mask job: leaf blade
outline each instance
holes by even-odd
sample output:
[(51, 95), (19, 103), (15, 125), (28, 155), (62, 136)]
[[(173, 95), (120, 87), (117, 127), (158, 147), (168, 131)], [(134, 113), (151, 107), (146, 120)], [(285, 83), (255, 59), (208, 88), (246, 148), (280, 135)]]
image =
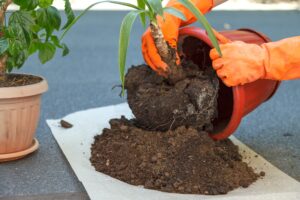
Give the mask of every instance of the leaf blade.
[(185, 15), (180, 11), (179, 10), (172, 7), (165, 7), (164, 10), (164, 12), (166, 12), (175, 16), (185, 21), (186, 19)]
[(39, 50), (39, 55), (38, 55), (40, 60), (42, 64), (44, 64), (53, 58), (55, 54), (56, 50), (55, 46), (51, 43), (50, 42), (46, 42), (46, 43), (41, 44)]
[(72, 9), (72, 7), (70, 1), (71, 0), (64, 0), (65, 2), (64, 9), (65, 15), (66, 13), (67, 20), (66, 24), (63, 26), (62, 30), (66, 29), (72, 22), (75, 18), (75, 15)]
[(128, 13), (124, 18), (122, 22), (120, 30), (119, 47), (119, 65), (120, 77), (122, 84), (122, 95), (124, 95), (125, 79), (125, 71), (126, 63), (127, 51), (129, 44), (131, 30), (134, 22), (137, 16), (141, 13), (146, 12), (141, 10), (140, 10), (136, 10)]
[(159, 0), (147, 0), (147, 1), (154, 12), (159, 15), (163, 17), (163, 11), (162, 2)]
[(0, 55), (1, 55), (8, 50), (9, 46), (9, 43), (7, 39), (5, 38), (0, 38)]
[[(141, 10), (145, 10), (146, 5), (144, 0), (137, 0), (137, 4), (138, 6)], [(142, 24), (145, 29), (146, 26), (146, 17), (145, 13), (141, 13), (140, 15), (140, 19)]]

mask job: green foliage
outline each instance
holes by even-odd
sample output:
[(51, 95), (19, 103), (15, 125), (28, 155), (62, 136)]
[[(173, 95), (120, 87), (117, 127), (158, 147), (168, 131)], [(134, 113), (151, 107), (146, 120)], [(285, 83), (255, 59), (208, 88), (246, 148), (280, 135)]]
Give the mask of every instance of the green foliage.
[[(13, 0), (14, 3), (20, 6), (19, 10), (15, 11), (9, 16), (8, 23), (3, 26), (2, 29), (3, 34), (0, 38), (0, 56), (4, 55), (8, 55), (7, 64), (7, 71), (10, 71), (14, 68), (21, 68), (28, 57), (36, 53), (38, 53), (39, 60), (44, 64), (55, 56), (57, 49), (61, 49), (63, 56), (67, 55), (69, 51), (68, 47), (58, 39), (57, 35), (61, 29), (62, 22), (60, 12), (53, 5), (53, 0)], [(69, 0), (65, 0), (65, 13), (68, 19), (65, 26), (69, 26), (75, 18), (75, 16), (71, 7)], [(0, 5), (2, 6), (4, 1), (0, 0)]]
[[(164, 12), (167, 12), (185, 21), (185, 15), (178, 10), (174, 8), (170, 7), (163, 8), (162, 4), (162, 0), (137, 0), (137, 6), (133, 5), (133, 4), (115, 1), (102, 1), (95, 3), (91, 5), (78, 16), (73, 22), (74, 23), (80, 19), (86, 12), (94, 6), (101, 3), (110, 3), (117, 4), (129, 7), (134, 9), (137, 11), (132, 11), (125, 16), (122, 23), (120, 32), (119, 47), (119, 63), (120, 77), (122, 84), (122, 94), (124, 94), (125, 75), (126, 63), (127, 50), (129, 43), (132, 26), (134, 22), (139, 14), (141, 22), (144, 27), (146, 26), (146, 18), (155, 23), (156, 23), (156, 19), (157, 15), (164, 17)], [(207, 30), (209, 38), (211, 39), (212, 43), (217, 49), (221, 54), (216, 38), (213, 33), (211, 27), (208, 22), (204, 16), (197, 8), (193, 3), (188, 0), (179, 0), (179, 2), (190, 10), (196, 16), (198, 20), (204, 27)], [(67, 27), (66, 27), (65, 31), (62, 36), (62, 39), (73, 24), (72, 23)]]
[(175, 16), (185, 21), (186, 19), (185, 15), (183, 13), (176, 9), (172, 7), (166, 7), (162, 10), (164, 10), (164, 12), (166, 12)]
[(145, 0), (149, 3), (146, 5), (148, 5), (151, 11), (155, 16), (156, 14), (162, 16), (163, 18), (163, 12), (164, 14), (163, 9), (162, 2), (159, 0)]
[(65, 29), (74, 21), (75, 17), (75, 15), (73, 11), (69, 0), (64, 0), (65, 2), (65, 8), (64, 10), (68, 20), (67, 21), (67, 22), (62, 29), (64, 30)]
[[(145, 12), (138, 14), (140, 15), (140, 19), (142, 24), (145, 29), (146, 25), (146, 16)], [(137, 4), (140, 9), (145, 10), (146, 6), (145, 1), (143, 0), (137, 0)]]
[(120, 77), (122, 84), (123, 82), (122, 87), (122, 96), (124, 92), (125, 72), (126, 60), (127, 55), (127, 51), (129, 43), (130, 35), (133, 24), (137, 16), (146, 11), (140, 10), (135, 10), (130, 12), (125, 16), (121, 25), (120, 33), (119, 46), (119, 57)]

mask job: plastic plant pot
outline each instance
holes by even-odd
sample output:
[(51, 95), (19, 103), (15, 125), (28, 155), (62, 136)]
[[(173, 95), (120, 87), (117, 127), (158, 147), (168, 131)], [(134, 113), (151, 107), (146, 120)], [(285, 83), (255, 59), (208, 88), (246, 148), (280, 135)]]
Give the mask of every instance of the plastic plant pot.
[[(214, 121), (214, 131), (209, 135), (214, 139), (219, 140), (226, 139), (235, 132), (241, 122), (242, 118), (255, 109), (264, 102), (271, 98), (276, 91), (280, 83), (279, 81), (267, 80), (259, 80), (254, 82), (240, 86), (232, 87), (232, 88), (225, 86), (220, 80), (220, 87), (218, 101), (218, 117)], [(208, 46), (204, 53), (195, 52), (195, 48), (191, 47), (187, 50), (193, 53), (195, 57), (201, 60), (209, 60), (209, 66), (211, 66), (211, 61), (209, 58), (209, 52), (212, 47), (212, 45), (207, 35), (206, 31), (196, 27), (185, 27), (180, 30), (179, 42), (181, 47), (184, 44), (187, 37), (195, 38)], [(260, 33), (250, 29), (240, 29), (238, 30), (221, 31), (220, 33), (232, 41), (240, 40), (247, 43), (260, 44), (271, 41), (268, 37)]]
[(34, 138), (39, 119), (41, 99), (42, 94), (48, 90), (48, 84), (44, 78), (40, 77), (42, 79), (39, 83), (23, 86), (0, 88), (0, 163), (19, 159), (28, 155), (38, 149), (39, 145), (38, 141)]

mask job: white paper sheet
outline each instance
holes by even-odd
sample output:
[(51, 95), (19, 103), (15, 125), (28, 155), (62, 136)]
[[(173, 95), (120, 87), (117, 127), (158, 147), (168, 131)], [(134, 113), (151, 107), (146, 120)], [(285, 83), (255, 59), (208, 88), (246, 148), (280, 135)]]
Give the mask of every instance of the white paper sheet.
[(199, 195), (191, 195), (173, 194), (150, 190), (135, 186), (130, 185), (110, 177), (104, 174), (95, 171), (91, 165), (89, 160), (90, 156), (90, 147), (93, 141), (94, 136), (101, 133), (102, 129), (110, 127), (108, 121), (112, 118), (118, 118), (123, 115), (130, 119), (133, 115), (127, 104), (120, 104), (118, 105), (92, 109), (74, 113), (62, 118), (75, 126), (70, 129), (64, 129), (59, 125), (60, 120), (46, 120), (54, 136), (65, 155), (78, 178), (83, 184), (88, 194), (92, 200), (174, 200), (256, 200), (300, 200), (300, 183), (287, 175), (272, 165), (260, 156), (255, 157), (256, 153), (233, 137), (231, 138), (240, 148), (240, 150), (247, 163), (258, 171), (266, 171), (266, 176), (256, 182), (247, 189), (240, 188), (231, 192), (226, 195), (211, 196)]

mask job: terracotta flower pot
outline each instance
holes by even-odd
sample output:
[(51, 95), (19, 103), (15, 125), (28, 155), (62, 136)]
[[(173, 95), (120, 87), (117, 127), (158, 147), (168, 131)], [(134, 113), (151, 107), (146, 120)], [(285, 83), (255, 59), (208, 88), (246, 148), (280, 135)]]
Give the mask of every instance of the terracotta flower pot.
[[(276, 91), (280, 83), (279, 81), (267, 80), (258, 80), (258, 81), (240, 86), (230, 88), (221, 83), (219, 94), (218, 103), (218, 110), (219, 114), (218, 118), (214, 122), (214, 131), (210, 134), (212, 138), (219, 140), (224, 139), (230, 136), (238, 127), (243, 117), (252, 111), (256, 108), (261, 104), (270, 98)], [(248, 29), (242, 29), (238, 30), (222, 31), (220, 33), (226, 37), (233, 41), (240, 40), (248, 43), (259, 44), (265, 43), (270, 41), (270, 39), (264, 35), (255, 31)], [(183, 38), (190, 36), (198, 39), (205, 43), (211, 47), (213, 47), (207, 35), (206, 31), (199, 28), (193, 27), (187, 27), (180, 30), (180, 39), (178, 40), (184, 41)], [(211, 62), (209, 58), (206, 57), (209, 55), (209, 50), (207, 51), (205, 59), (210, 61), (210, 65), (211, 67)], [(192, 49), (188, 51), (194, 51)]]
[(8, 161), (17, 159), (25, 156), (31, 153), (37, 149), (39, 145), (37, 140), (34, 138), (39, 119), (40, 108), (41, 94), (48, 90), (48, 86), (46, 80), (42, 78), (41, 82), (34, 84), (25, 86), (0, 88), (0, 162)]

